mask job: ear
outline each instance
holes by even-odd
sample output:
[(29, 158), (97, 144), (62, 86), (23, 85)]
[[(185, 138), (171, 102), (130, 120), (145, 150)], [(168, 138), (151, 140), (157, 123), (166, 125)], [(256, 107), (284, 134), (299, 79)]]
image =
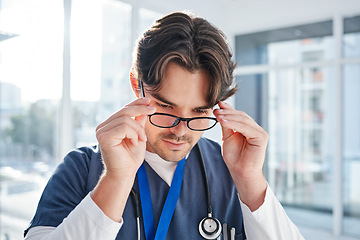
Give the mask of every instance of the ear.
[(136, 79), (132, 70), (130, 73), (130, 81), (132, 89), (135, 94), (138, 99), (139, 97), (139, 82), (137, 78)]

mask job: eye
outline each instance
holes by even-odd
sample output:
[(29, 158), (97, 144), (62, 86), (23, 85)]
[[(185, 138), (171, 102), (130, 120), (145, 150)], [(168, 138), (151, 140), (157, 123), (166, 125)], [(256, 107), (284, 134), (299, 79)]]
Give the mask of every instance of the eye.
[(203, 115), (208, 114), (208, 110), (206, 109), (195, 109), (194, 112), (198, 114), (205, 114)]
[(162, 108), (167, 108), (171, 109), (173, 107), (170, 105), (164, 104), (157, 102), (156, 103), (157, 105)]

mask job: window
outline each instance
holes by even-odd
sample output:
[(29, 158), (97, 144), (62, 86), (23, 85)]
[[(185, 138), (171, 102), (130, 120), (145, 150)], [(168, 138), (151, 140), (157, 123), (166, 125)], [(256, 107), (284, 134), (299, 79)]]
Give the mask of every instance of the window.
[[(357, 105), (360, 79), (359, 57), (360, 41), (360, 16), (343, 18), (343, 36), (334, 35), (333, 30), (336, 19), (327, 21), (236, 36), (236, 59), (239, 65), (236, 71), (236, 77), (240, 90), (236, 96), (236, 108), (244, 110), (269, 132), (270, 137), (264, 171), (271, 186), (293, 221), (298, 225), (323, 228), (335, 231), (340, 230), (360, 237), (360, 232), (357, 227), (360, 223), (360, 197), (358, 188), (359, 156), (360, 148), (359, 135), (360, 109)], [(337, 85), (338, 81), (342, 81), (342, 111), (336, 108), (338, 92)], [(342, 119), (343, 127), (342, 132), (343, 140), (337, 138), (337, 119)], [(342, 38), (342, 56), (337, 56), (335, 39)], [(335, 151), (343, 141), (343, 158), (337, 160)], [(342, 187), (340, 193), (343, 197), (340, 204), (334, 195), (340, 192), (335, 187), (339, 182)], [(341, 218), (334, 220), (335, 214), (339, 209), (342, 211)], [(338, 161), (343, 169), (342, 175), (335, 176), (342, 170), (336, 168)], [(337, 69), (342, 69), (342, 80), (337, 77)], [(337, 60), (341, 60), (347, 64), (339, 65)], [(347, 63), (343, 58), (349, 59)]]
[[(332, 92), (333, 72), (331, 68), (307, 68), (291, 69), (280, 71), (271, 71), (269, 75), (269, 104), (268, 109), (269, 119), (268, 126), (270, 136), (276, 136), (269, 142), (269, 166), (268, 171), (269, 179), (281, 202), (285, 205), (315, 210), (327, 213), (331, 212), (333, 191), (331, 190), (332, 180), (332, 143), (331, 138), (333, 125), (331, 121), (334, 113), (330, 107), (333, 103), (333, 99), (328, 97), (328, 92)], [(318, 77), (321, 72), (322, 78)]]
[(355, 16), (353, 17), (349, 17), (344, 19), (344, 27), (343, 48), (343, 56), (346, 58), (351, 58), (360, 57), (360, 47), (359, 49), (360, 41), (360, 16)]
[(343, 109), (344, 115), (343, 128), (344, 132), (343, 137), (343, 157), (344, 195), (343, 201), (344, 203), (344, 228), (347, 233), (359, 234), (359, 230), (355, 226), (360, 226), (360, 187), (359, 189), (360, 176), (360, 108), (357, 103), (360, 102), (359, 96), (360, 86), (360, 64), (350, 64), (344, 66), (343, 75), (344, 80), (343, 95)]
[[(133, 96), (129, 83), (129, 70), (131, 66), (131, 50), (132, 46), (131, 41), (131, 5), (117, 1), (108, 0), (104, 1), (96, 1), (74, 0), (72, 4), (71, 47), (71, 95), (73, 110), (73, 122), (75, 130), (74, 145), (77, 147), (88, 145), (96, 144), (95, 130), (97, 125), (123, 106), (130, 101)], [(86, 5), (87, 11), (82, 11)]]
[(49, 176), (57, 164), (58, 114), (59, 101), (61, 96), (63, 37), (63, 2), (59, 0), (52, 1), (38, 0), (27, 2), (15, 0), (2, 0), (1, 4), (0, 25), (0, 158), (0, 239), (22, 239), (22, 234), (33, 215), (42, 190)]
[[(2, 0), (1, 4), (0, 25), (0, 177), (0, 239), (22, 239), (23, 231), (28, 225), (34, 214), (43, 189), (50, 176), (63, 157), (61, 146), (65, 141), (72, 148), (85, 145), (96, 144), (95, 129), (97, 125), (134, 98), (129, 81), (129, 73), (132, 61), (133, 35), (138, 35), (138, 28), (148, 27), (157, 16), (156, 12), (144, 9), (140, 10), (120, 1), (111, 0), (95, 1), (75, 0), (71, 1), (71, 48), (64, 48), (64, 33), (70, 29), (64, 29), (64, 11), (69, 14), (70, 8), (64, 6), (64, 1), (57, 0), (53, 1), (37, 0), (28, 3), (16, 0)], [(63, 66), (71, 64), (70, 79), (70, 88), (64, 88), (64, 92), (69, 98), (70, 104), (60, 104), (67, 97), (62, 97), (63, 75)], [(63, 112), (70, 119), (69, 136), (60, 134), (66, 123), (60, 119)], [(71, 61), (64, 62), (63, 51), (70, 51)], [(139, 18), (136, 24), (131, 24), (135, 15)]]
[[(356, 226), (360, 226), (360, 189), (358, 184), (360, 180), (359, 176), (360, 168), (360, 109), (357, 103), (360, 101), (359, 97), (360, 83), (360, 63), (358, 60), (356, 63), (343, 65), (343, 70), (342, 74), (344, 84), (343, 85), (343, 113), (344, 117), (343, 124), (343, 160), (344, 196), (343, 200), (344, 208), (344, 231), (348, 233), (359, 235), (359, 231)], [(343, 19), (344, 26), (343, 49), (343, 57), (349, 59), (358, 59), (360, 56), (360, 16), (349, 17)]]
[(325, 21), (322, 22), (267, 31), (236, 36), (236, 43), (235, 54), (236, 60), (240, 66), (267, 64), (269, 65), (290, 64), (312, 61), (327, 60), (331, 59), (335, 56), (329, 48), (332, 44), (332, 21)]

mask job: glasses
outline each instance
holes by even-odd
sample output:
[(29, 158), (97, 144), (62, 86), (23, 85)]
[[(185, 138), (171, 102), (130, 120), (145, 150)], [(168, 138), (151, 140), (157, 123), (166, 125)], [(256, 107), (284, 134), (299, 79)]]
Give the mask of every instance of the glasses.
[[(182, 121), (186, 122), (188, 128), (194, 131), (204, 131), (208, 130), (212, 128), (216, 125), (218, 121), (213, 117), (202, 117), (188, 118), (184, 118), (178, 117), (174, 115), (163, 113), (156, 113), (149, 115), (149, 119), (150, 123), (157, 127), (162, 128), (171, 128), (176, 126)], [(142, 93), (143, 97), (145, 97), (145, 93), (142, 81), (139, 81), (139, 85), (141, 93)]]
[(216, 125), (218, 121), (213, 117), (204, 117), (184, 118), (178, 117), (174, 115), (163, 113), (156, 113), (149, 115), (149, 122), (155, 126), (162, 128), (171, 128), (176, 126), (182, 121), (186, 122), (188, 128), (194, 131), (203, 131), (208, 130), (212, 128)]

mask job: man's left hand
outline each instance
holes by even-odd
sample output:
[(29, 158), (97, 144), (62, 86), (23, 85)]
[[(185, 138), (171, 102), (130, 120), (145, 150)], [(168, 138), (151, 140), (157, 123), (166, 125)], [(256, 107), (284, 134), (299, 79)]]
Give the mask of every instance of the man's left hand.
[[(223, 136), (223, 144), (222, 148), (224, 160), (231, 174), (241, 198), (249, 207), (255, 209), (259, 207), (258, 203), (262, 204), (263, 197), (264, 197), (267, 184), (262, 172), (265, 158), (266, 149), (269, 137), (268, 133), (261, 127), (249, 116), (244, 112), (236, 110), (230, 105), (224, 102), (219, 102), (220, 109), (214, 110), (214, 114), (222, 126)], [(248, 205), (254, 205), (251, 207)]]

